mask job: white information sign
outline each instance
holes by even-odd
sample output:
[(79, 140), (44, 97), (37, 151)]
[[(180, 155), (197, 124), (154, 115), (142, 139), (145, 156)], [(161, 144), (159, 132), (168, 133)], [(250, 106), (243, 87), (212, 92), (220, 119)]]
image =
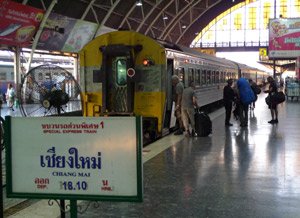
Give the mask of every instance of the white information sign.
[(28, 196), (29, 193), (34, 197), (41, 195), (50, 198), (55, 197), (67, 199), (66, 195), (72, 198), (76, 195), (76, 199), (107, 199), (140, 201), (142, 194), (142, 167), (141, 152), (142, 148), (141, 133), (141, 119), (133, 117), (50, 117), (38, 118), (6, 117), (7, 126), (11, 128), (8, 140), (9, 144), (8, 149), (8, 194), (12, 197)]

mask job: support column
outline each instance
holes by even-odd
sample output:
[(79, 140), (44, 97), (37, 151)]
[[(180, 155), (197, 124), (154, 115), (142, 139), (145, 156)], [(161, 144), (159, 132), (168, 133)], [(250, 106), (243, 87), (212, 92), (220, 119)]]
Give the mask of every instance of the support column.
[(300, 57), (297, 57), (296, 62), (295, 70), (296, 74), (296, 77), (299, 81), (300, 79)]
[(16, 47), (15, 49), (14, 56), (14, 80), (16, 91), (16, 95), (18, 99), (20, 96), (20, 89), (21, 79), (21, 75), (20, 68), (21, 70), (20, 53), (20, 47)]

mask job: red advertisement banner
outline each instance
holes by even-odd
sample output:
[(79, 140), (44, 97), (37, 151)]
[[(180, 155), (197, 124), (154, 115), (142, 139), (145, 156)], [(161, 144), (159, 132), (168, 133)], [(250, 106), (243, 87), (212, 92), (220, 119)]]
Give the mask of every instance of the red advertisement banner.
[(18, 46), (25, 47), (29, 45), (33, 37), (37, 30), (42, 19), (44, 14), (43, 10), (32, 7), (11, 1), (7, 0), (0, 0), (0, 44)]
[(271, 19), (269, 25), (269, 57), (274, 58), (295, 58), (299, 56), (300, 56), (300, 19), (298, 18), (292, 18), (288, 19)]

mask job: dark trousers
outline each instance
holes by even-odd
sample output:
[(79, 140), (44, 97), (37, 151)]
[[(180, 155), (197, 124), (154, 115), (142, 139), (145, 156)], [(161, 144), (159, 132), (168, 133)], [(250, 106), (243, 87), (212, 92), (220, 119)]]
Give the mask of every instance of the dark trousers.
[(225, 110), (225, 124), (229, 124), (230, 122), (232, 110), (232, 102), (224, 102)]
[(240, 118), (241, 125), (244, 126), (248, 125), (248, 113), (249, 105), (240, 104), (239, 118)]

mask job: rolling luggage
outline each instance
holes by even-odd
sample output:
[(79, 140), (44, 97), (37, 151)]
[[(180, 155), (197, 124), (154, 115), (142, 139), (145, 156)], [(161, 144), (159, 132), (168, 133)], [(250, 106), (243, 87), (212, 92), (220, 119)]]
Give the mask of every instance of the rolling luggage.
[(197, 136), (204, 137), (205, 137), (212, 133), (212, 123), (209, 116), (205, 113), (204, 112), (196, 111), (195, 116), (194, 114), (195, 122), (195, 131), (197, 134)]

